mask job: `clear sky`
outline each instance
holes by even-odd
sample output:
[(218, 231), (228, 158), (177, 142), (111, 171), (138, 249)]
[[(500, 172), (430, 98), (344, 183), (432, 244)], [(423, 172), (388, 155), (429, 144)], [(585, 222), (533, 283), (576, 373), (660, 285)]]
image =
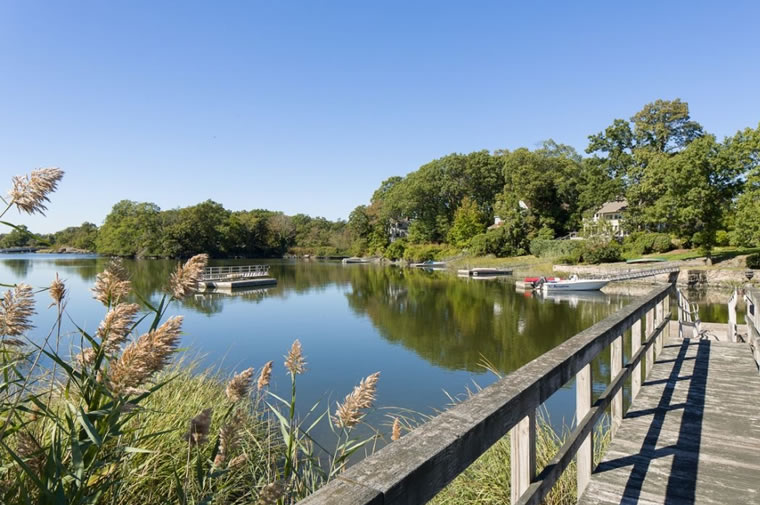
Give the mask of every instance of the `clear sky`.
[(533, 146), (547, 137), (584, 149), (587, 135), (601, 130), (617, 117), (628, 118), (649, 101), (679, 97), (689, 102), (693, 118), (720, 138), (760, 122), (760, 2), (625, 2), (349, 1), (68, 1), (0, 0), (0, 184), (10, 185), (10, 177), (40, 166), (59, 166), (67, 172), (46, 218), (17, 218), (40, 233), (87, 221), (100, 224), (116, 200), (152, 201), (165, 209), (213, 199), (232, 209), (264, 208), (344, 219), (355, 205), (365, 203), (383, 178), (406, 174), (429, 160), (454, 152)]

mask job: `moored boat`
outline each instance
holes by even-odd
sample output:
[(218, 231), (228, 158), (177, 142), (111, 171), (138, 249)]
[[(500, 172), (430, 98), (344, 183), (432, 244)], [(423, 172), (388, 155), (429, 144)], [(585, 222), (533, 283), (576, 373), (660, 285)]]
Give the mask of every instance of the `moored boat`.
[(369, 259), (356, 257), (351, 257), (349, 258), (344, 258), (342, 261), (343, 264), (358, 264), (369, 263), (370, 261)]
[(581, 279), (574, 275), (566, 280), (550, 281), (546, 280), (541, 286), (544, 292), (555, 291), (594, 291), (599, 290), (608, 284), (611, 281), (604, 279)]

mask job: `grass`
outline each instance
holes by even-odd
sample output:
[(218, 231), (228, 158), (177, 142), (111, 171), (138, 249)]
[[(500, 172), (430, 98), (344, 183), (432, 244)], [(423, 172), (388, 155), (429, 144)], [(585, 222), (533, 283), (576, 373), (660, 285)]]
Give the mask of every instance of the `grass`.
[[(712, 252), (713, 263), (718, 263), (735, 258), (736, 256), (753, 254), (760, 252), (760, 248), (749, 248), (730, 246), (724, 247), (715, 247)], [(698, 249), (692, 249), (690, 250), (676, 250), (661, 254), (651, 254), (644, 257), (661, 258), (670, 261), (683, 261), (702, 258), (706, 255)]]
[(499, 258), (490, 255), (488, 256), (460, 256), (447, 261), (448, 268), (459, 269), (479, 267), (497, 267), (512, 268), (516, 270), (528, 270), (532, 273), (538, 274), (549, 275), (552, 273), (553, 261), (551, 258), (540, 258), (530, 255), (503, 258)]

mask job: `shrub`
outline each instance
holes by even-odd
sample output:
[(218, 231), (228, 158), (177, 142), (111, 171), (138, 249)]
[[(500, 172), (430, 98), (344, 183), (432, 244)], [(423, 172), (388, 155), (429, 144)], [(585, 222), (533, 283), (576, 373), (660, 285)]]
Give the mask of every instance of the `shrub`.
[(672, 244), (669, 235), (662, 233), (636, 232), (631, 234), (624, 239), (623, 246), (624, 251), (628, 254), (634, 256), (655, 253), (663, 253), (672, 249)]
[(606, 242), (598, 241), (586, 241), (583, 247), (579, 251), (562, 258), (571, 263), (576, 263), (580, 262), (592, 264), (615, 262), (621, 260), (622, 247), (615, 241)]
[(395, 240), (385, 249), (384, 254), (385, 257), (392, 260), (397, 260), (403, 258), (407, 244), (405, 240)]
[(760, 253), (755, 253), (748, 256), (747, 256), (746, 260), (746, 264), (747, 268), (754, 269), (760, 269)]
[(716, 233), (715, 242), (717, 246), (724, 247), (730, 245), (730, 234), (725, 230), (718, 230)]
[(578, 240), (548, 240), (540, 238), (536, 238), (530, 242), (530, 253), (537, 257), (561, 257), (572, 256), (575, 251), (579, 250), (583, 247), (584, 241)]
[(431, 260), (441, 260), (457, 254), (458, 250), (449, 246), (441, 244), (406, 244), (402, 259), (412, 262), (419, 262)]

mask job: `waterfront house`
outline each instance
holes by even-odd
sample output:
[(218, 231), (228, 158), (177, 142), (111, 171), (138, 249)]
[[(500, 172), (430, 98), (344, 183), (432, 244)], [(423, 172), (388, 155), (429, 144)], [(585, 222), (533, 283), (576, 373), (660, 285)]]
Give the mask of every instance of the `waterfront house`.
[(614, 237), (621, 238), (627, 235), (622, 226), (624, 218), (623, 214), (629, 204), (625, 198), (606, 202), (595, 212), (591, 220), (593, 224), (591, 227), (596, 233), (600, 233), (600, 230), (607, 230)]

